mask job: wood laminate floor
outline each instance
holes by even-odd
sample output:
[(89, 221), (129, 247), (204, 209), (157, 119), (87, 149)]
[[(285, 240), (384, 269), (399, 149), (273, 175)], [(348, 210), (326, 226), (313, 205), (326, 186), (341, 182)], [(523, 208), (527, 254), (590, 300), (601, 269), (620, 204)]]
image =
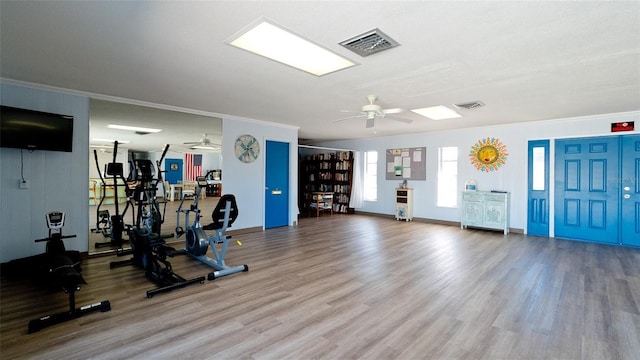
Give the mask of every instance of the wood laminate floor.
[[(230, 265), (247, 264), (251, 270), (149, 298), (144, 293), (154, 287), (138, 268), (128, 267), (109, 269), (109, 261), (119, 260), (115, 256), (91, 257), (82, 266), (87, 283), (76, 296), (79, 305), (110, 299), (112, 311), (94, 314), (27, 335), (28, 320), (67, 309), (67, 297), (62, 293), (49, 293), (22, 281), (11, 282), (3, 275), (1, 286), (0, 357), (6, 359), (432, 359), (640, 359), (640, 249), (635, 249), (470, 229), (360, 215), (335, 215), (301, 219), (298, 225), (236, 236), (244, 245), (231, 244), (226, 260)], [(184, 255), (171, 260), (175, 271), (187, 279), (208, 274), (210, 268)]]

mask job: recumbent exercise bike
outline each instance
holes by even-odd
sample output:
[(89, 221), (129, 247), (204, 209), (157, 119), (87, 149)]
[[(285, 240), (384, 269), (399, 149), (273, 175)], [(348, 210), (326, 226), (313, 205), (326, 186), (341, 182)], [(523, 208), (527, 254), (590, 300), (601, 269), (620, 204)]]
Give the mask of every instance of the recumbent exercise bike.
[[(199, 176), (197, 180), (197, 188), (193, 204), (187, 209), (183, 209), (185, 197), (183, 196), (177, 211), (176, 237), (179, 237), (186, 234), (186, 248), (176, 251), (180, 254), (186, 254), (216, 269), (207, 275), (209, 280), (239, 272), (248, 272), (248, 265), (230, 266), (225, 263), (225, 258), (231, 236), (223, 234), (238, 217), (238, 209), (234, 195), (226, 194), (221, 197), (212, 214), (212, 223), (203, 227), (200, 223), (201, 212), (197, 205), (202, 191), (208, 186), (205, 176)], [(180, 217), (183, 213), (186, 231), (180, 226)], [(212, 250), (214, 258), (208, 258), (206, 254), (209, 246)], [(195, 215), (193, 224), (189, 225), (189, 217), (192, 211)], [(208, 236), (204, 230), (214, 230), (216, 235)]]

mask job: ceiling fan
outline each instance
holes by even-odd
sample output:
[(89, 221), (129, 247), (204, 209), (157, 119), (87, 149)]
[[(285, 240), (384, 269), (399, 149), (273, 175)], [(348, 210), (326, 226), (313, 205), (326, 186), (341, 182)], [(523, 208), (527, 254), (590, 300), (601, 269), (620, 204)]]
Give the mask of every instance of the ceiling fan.
[[(331, 121), (334, 122), (338, 122), (354, 118), (366, 118), (366, 128), (370, 128), (374, 127), (374, 122), (376, 117), (381, 118), (386, 118), (406, 123), (411, 123), (414, 121), (412, 120), (388, 114), (395, 114), (401, 112), (405, 110), (399, 108), (387, 109), (382, 109), (380, 105), (374, 104), (378, 97), (372, 94), (366, 97), (369, 103), (369, 104), (364, 105), (358, 113), (359, 114)], [(344, 112), (352, 112), (354, 111), (342, 110)]]
[(182, 144), (187, 145), (191, 145), (190, 147), (193, 149), (218, 149), (222, 146), (219, 144), (212, 143), (211, 140), (207, 138), (207, 134), (203, 134), (203, 138), (198, 141), (194, 142), (185, 142)]

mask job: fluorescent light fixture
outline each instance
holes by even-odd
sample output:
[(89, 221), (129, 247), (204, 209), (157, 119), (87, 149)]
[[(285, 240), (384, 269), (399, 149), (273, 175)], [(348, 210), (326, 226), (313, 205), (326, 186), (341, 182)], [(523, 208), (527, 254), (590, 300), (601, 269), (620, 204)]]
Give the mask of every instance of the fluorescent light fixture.
[[(114, 143), (116, 140), (112, 139), (93, 138), (92, 138), (92, 141), (101, 142)], [(126, 144), (131, 142), (129, 141), (121, 140), (117, 140), (118, 142), (120, 144)]]
[(411, 111), (423, 116), (427, 117), (433, 120), (441, 120), (462, 117), (462, 116), (453, 110), (447, 107), (442, 105), (417, 109), (412, 109)]
[(211, 145), (195, 145), (190, 148), (192, 149), (199, 149), (210, 150), (214, 150), (219, 149), (219, 147)]
[(228, 43), (234, 46), (302, 70), (317, 76), (321, 76), (356, 65), (355, 63), (273, 24), (264, 19), (255, 26)]
[(123, 130), (128, 130), (132, 131), (150, 133), (155, 133), (160, 132), (163, 130), (161, 129), (149, 128), (132, 126), (122, 125), (113, 124), (109, 124), (108, 127), (109, 128)]

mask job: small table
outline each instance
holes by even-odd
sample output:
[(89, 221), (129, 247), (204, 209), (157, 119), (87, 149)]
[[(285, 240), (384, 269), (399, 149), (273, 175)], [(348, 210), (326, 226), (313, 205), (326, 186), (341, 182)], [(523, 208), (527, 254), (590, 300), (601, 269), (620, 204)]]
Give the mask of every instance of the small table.
[(333, 202), (334, 192), (312, 192), (309, 199), (308, 206), (308, 216), (311, 216), (311, 211), (315, 209), (316, 217), (320, 216), (323, 212), (328, 211), (330, 215), (332, 215), (333, 209)]

